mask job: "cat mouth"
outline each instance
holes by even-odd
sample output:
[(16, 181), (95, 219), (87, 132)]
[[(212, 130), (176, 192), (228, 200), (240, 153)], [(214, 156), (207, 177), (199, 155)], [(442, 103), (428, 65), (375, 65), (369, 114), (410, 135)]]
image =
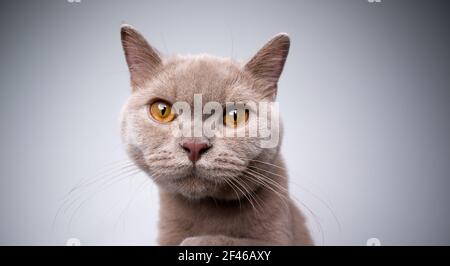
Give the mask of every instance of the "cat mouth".
[(183, 174), (176, 178), (174, 179), (181, 180), (191, 180), (196, 179), (200, 181), (205, 181), (217, 183), (220, 179), (221, 178), (217, 178), (217, 173), (216, 173), (212, 170), (211, 169), (201, 165), (196, 164), (192, 164), (190, 165), (184, 169)]
[[(160, 181), (162, 180), (178, 182), (181, 181), (191, 181), (195, 179), (198, 181), (204, 181), (211, 182), (216, 184), (225, 182), (224, 179), (232, 178), (238, 176), (242, 170), (235, 167), (227, 167), (213, 163), (209, 160), (204, 160), (203, 158), (198, 161), (194, 163), (186, 161), (175, 164), (169, 165), (163, 168), (159, 167), (151, 170), (149, 174), (153, 176), (159, 176)], [(151, 165), (149, 163), (148, 169), (152, 169)]]
[(176, 183), (183, 184), (195, 184), (209, 184), (209, 185), (221, 183), (220, 180), (222, 179), (216, 177), (211, 173), (212, 174), (208, 174), (203, 170), (199, 170), (201, 169), (197, 166), (198, 167), (193, 167), (183, 175), (178, 177), (172, 180)]
[(197, 178), (202, 180), (206, 180), (210, 181), (212, 179), (207, 177), (210, 175), (205, 175), (205, 169), (202, 169), (202, 167), (195, 164), (193, 164), (189, 174), (188, 177), (191, 178)]

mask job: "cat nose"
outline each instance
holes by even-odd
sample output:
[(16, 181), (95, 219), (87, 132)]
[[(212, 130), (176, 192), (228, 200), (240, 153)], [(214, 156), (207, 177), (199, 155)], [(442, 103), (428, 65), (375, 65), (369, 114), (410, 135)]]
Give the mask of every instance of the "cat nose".
[(211, 146), (206, 143), (202, 142), (186, 142), (182, 144), (182, 148), (187, 152), (188, 156), (189, 159), (194, 163), (199, 160), (201, 155), (207, 150), (211, 147)]

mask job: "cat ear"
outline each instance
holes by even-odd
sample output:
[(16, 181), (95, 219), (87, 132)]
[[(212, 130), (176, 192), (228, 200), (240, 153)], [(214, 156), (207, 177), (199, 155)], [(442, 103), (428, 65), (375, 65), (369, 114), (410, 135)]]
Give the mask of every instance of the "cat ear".
[(144, 82), (156, 74), (157, 70), (162, 66), (162, 61), (158, 51), (151, 47), (142, 35), (135, 29), (132, 26), (124, 24), (121, 28), (121, 36), (122, 44), (131, 77), (131, 84), (134, 90), (143, 85)]
[(276, 35), (260, 49), (254, 57), (247, 62), (244, 69), (253, 74), (253, 76), (259, 80), (265, 81), (269, 86), (273, 88), (273, 94), (276, 95), (276, 86), (283, 69), (289, 50), (290, 44), (290, 40), (289, 36), (285, 33), (280, 33)]

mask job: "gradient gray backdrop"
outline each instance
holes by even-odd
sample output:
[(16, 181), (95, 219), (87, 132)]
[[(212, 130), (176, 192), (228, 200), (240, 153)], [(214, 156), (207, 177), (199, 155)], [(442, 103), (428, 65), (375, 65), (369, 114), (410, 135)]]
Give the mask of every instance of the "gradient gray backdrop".
[[(127, 159), (120, 142), (118, 116), (122, 105), (130, 93), (128, 73), (120, 44), (119, 31), (122, 21), (134, 25), (163, 53), (209, 53), (243, 59), (248, 58), (273, 35), (279, 32), (288, 32), (292, 38), (291, 50), (279, 87), (279, 99), (286, 132), (282, 149), (291, 175), (291, 191), (306, 213), (317, 244), (365, 245), (368, 238), (377, 238), (385, 245), (450, 244), (450, 210), (449, 206), (450, 164), (450, 118), (449, 7), (442, 1), (418, 1), (384, 0), (380, 3), (370, 3), (366, 0), (340, 1), (131, 1), (82, 0), (71, 4), (67, 0), (41, 1), (2, 0), (0, 6), (0, 124), (0, 244), (64, 245), (69, 238), (78, 238), (83, 245), (114, 244), (155, 244), (158, 205), (157, 188), (142, 174), (122, 179), (108, 187), (95, 183), (77, 194), (81, 199), (75, 200), (69, 209), (56, 214), (68, 192), (83, 178), (91, 179), (117, 165), (110, 163)], [(76, 205), (84, 201), (76, 213)]]

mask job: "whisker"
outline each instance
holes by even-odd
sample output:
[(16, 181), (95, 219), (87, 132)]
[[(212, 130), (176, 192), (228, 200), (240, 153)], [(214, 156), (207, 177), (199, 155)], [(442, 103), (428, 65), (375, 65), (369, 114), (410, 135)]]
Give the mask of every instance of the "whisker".
[(263, 174), (259, 172), (249, 168), (247, 168), (247, 171), (256, 175), (261, 178), (265, 181), (272, 185), (277, 187), (280, 190), (287, 194), (289, 194), (289, 190), (285, 187), (283, 186), (279, 183), (274, 180), (275, 179), (270, 178)]
[(125, 176), (121, 176), (121, 177), (116, 179), (108, 184), (104, 184), (106, 185), (99, 191), (97, 191), (91, 194), (79, 204), (73, 212), (70, 219), (69, 224), (69, 229), (75, 217), (85, 204), (93, 197), (97, 194), (105, 190), (115, 184), (121, 181), (125, 180), (130, 177), (134, 177), (136, 174), (141, 172), (141, 170), (137, 170), (135, 171), (130, 173)]
[(235, 188), (235, 185), (232, 183), (230, 181), (226, 176), (224, 179), (224, 180), (234, 192), (236, 195), (237, 199), (239, 203), (239, 205), (240, 211), (242, 208), (242, 206), (240, 198), (241, 198)]
[(275, 167), (279, 169), (286, 170), (287, 170), (287, 168), (271, 163), (264, 161), (253, 159), (251, 159), (243, 157), (235, 156), (238, 158), (242, 159), (246, 161), (254, 162), (264, 164), (266, 165)]
[[(248, 195), (251, 199), (251, 200), (255, 202), (255, 204), (259, 206), (262, 210), (263, 208), (259, 201), (258, 202), (259, 197), (258, 196), (255, 192), (250, 190), (250, 187), (247, 187), (248, 184), (243, 180), (239, 180), (242, 187), (247, 191)], [(260, 212), (260, 208), (259, 210), (258, 207), (253, 206), (253, 207), (255, 211), (257, 216), (259, 216)]]
[[(306, 208), (308, 212), (312, 215), (315, 222), (321, 235), (322, 239), (322, 243), (324, 243), (325, 242), (324, 237), (325, 239), (322, 223), (321, 225), (320, 220), (318, 217), (305, 203), (301, 201), (296, 197), (292, 195), (291, 194), (291, 198), (296, 202)], [(286, 177), (267, 171), (266, 172), (283, 178), (287, 178)], [(256, 172), (255, 170), (248, 169), (251, 171)], [(271, 178), (272, 182), (276, 182), (272, 179)], [(266, 171), (264, 169), (260, 169), (258, 170), (262, 170)], [(287, 192), (287, 189), (286, 190)]]
[[(331, 214), (338, 227), (340, 233), (342, 230), (342, 228), (338, 218), (336, 214), (328, 203), (319, 197), (319, 196), (308, 189), (295, 182), (291, 180), (289, 182), (295, 185), (299, 188), (305, 191), (311, 195), (322, 204), (324, 205)], [(249, 166), (247, 167), (262, 171), (283, 178), (287, 178), (286, 176), (280, 175), (276, 173), (271, 172), (256, 166)], [(290, 196), (295, 198), (297, 202), (301, 202), (298, 198), (292, 195)]]
[(289, 206), (288, 201), (289, 203), (289, 198), (284, 195), (270, 186), (271, 184), (267, 182), (267, 180), (263, 178), (259, 177), (253, 173), (247, 172), (246, 173), (246, 177), (249, 178), (255, 182), (259, 183), (262, 186), (267, 189), (272, 191), (275, 195), (279, 197), (279, 198), (282, 202), (287, 209)]
[[(105, 176), (103, 177), (99, 180), (98, 181), (91, 184), (89, 185), (92, 185), (98, 182), (103, 181), (100, 185), (101, 186), (107, 183), (107, 182), (121, 177), (121, 175), (125, 174), (138, 170), (137, 168), (133, 168), (129, 169), (122, 169), (118, 170), (121, 171), (117, 173), (112, 176)], [(62, 206), (66, 206), (64, 212), (64, 213), (78, 200), (83, 197), (83, 195), (81, 191), (80, 194), (77, 196), (73, 196), (76, 197), (72, 199), (70, 198), (66, 199), (65, 203), (64, 201), (62, 205)], [(67, 202), (72, 201), (69, 203)]]
[[(77, 193), (81, 193), (80, 189), (88, 187), (104, 179), (112, 179), (119, 175), (123, 174), (132, 169), (127, 169), (124, 167), (119, 168), (121, 169), (115, 169), (111, 170), (111, 169), (108, 170), (110, 173), (106, 173), (99, 177), (95, 182), (91, 182), (87, 184), (86, 183), (86, 179), (85, 177), (85, 182), (80, 182), (73, 188), (70, 191), (63, 199), (63, 201), (57, 211), (53, 220), (52, 224), (52, 228), (54, 229), (56, 224), (56, 222), (59, 216), (63, 210), (64, 208), (64, 213), (66, 212), (68, 208), (70, 208), (72, 204), (82, 197), (82, 194), (76, 195), (74, 194)], [(111, 177), (110, 174), (113, 173), (115, 174)], [(113, 172), (119, 171), (116, 173)], [(113, 167), (116, 168), (118, 167)]]
[(136, 198), (138, 194), (140, 194), (147, 183), (148, 185), (149, 183), (149, 178), (145, 178), (143, 181), (134, 192), (132, 197), (129, 200), (124, 209), (123, 209), (116, 222), (114, 228), (116, 228), (120, 220), (124, 221), (123, 222), (122, 224), (124, 228), (125, 226), (125, 214), (126, 212), (129, 208)]
[(251, 205), (254, 210), (255, 208), (255, 207), (252, 201), (247, 194), (250, 192), (241, 184), (242, 183), (235, 181), (237, 180), (230, 179), (230, 181), (235, 183), (238, 188), (241, 187), (243, 190), (238, 189), (240, 190), (242, 194)]

